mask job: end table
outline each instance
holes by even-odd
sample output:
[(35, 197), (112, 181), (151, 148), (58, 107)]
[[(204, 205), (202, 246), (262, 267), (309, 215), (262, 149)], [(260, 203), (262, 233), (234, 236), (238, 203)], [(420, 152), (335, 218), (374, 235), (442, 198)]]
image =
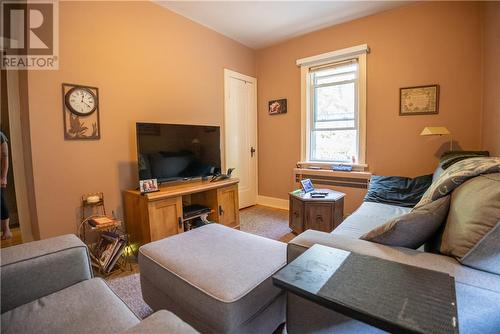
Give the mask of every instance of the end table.
[(345, 194), (340, 192), (329, 189), (315, 189), (315, 192), (324, 192), (328, 195), (323, 198), (312, 198), (310, 194), (299, 190), (290, 193), (289, 224), (292, 233), (299, 234), (308, 229), (312, 229), (326, 232), (330, 232), (336, 228), (343, 220), (344, 200)]

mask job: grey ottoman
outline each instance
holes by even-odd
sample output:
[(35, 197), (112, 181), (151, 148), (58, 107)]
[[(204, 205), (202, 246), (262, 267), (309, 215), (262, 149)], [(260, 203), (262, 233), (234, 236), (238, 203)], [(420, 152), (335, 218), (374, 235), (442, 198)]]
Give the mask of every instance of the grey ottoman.
[(286, 244), (229, 228), (219, 224), (211, 224), (199, 228), (142, 246), (139, 251), (139, 261), (141, 285), (144, 300), (155, 310), (166, 309), (171, 311), (203, 333), (272, 333), (285, 319), (285, 294), (273, 285), (270, 277), (286, 264)]

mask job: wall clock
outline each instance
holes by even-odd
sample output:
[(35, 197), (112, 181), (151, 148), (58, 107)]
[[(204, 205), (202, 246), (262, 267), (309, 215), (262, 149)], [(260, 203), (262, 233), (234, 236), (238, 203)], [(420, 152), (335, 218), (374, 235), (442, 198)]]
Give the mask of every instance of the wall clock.
[(62, 83), (63, 103), (64, 131), (64, 139), (73, 140), (100, 139), (99, 108), (99, 103), (98, 88), (94, 87), (72, 84)]

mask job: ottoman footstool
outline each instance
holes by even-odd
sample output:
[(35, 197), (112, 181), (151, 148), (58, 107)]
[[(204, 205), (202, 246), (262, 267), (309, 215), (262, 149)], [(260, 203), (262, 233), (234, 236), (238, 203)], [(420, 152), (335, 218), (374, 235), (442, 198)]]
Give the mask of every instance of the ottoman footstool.
[(283, 291), (273, 286), (271, 276), (286, 264), (286, 244), (273, 240), (253, 235), (218, 224), (211, 224), (199, 228), (142, 246), (139, 251), (139, 260), (141, 287), (144, 300), (155, 310), (164, 309), (170, 310), (202, 333), (271, 333), (285, 321), (286, 298)]

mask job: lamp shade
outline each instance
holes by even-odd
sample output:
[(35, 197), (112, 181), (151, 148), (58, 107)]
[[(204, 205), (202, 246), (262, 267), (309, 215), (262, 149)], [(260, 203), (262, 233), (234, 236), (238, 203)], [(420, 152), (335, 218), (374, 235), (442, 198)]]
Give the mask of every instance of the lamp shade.
[(451, 134), (449, 130), (445, 127), (425, 127), (420, 134), (421, 136), (436, 135), (449, 135)]

